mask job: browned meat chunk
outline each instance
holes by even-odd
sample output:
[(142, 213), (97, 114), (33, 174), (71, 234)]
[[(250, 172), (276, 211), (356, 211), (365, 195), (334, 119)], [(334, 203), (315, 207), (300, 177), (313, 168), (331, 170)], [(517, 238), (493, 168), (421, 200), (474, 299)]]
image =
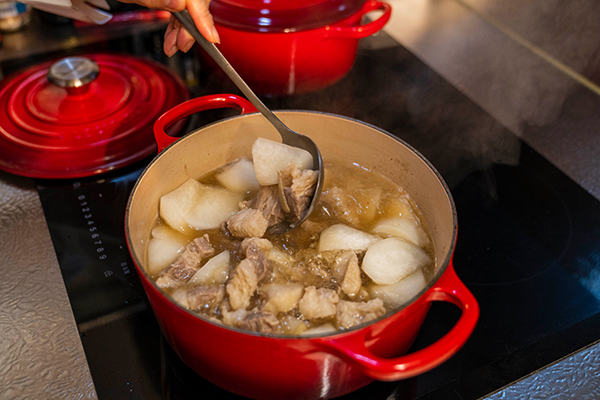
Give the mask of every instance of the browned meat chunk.
[(239, 211), (232, 216), (227, 221), (227, 228), (234, 237), (246, 238), (247, 237), (263, 237), (268, 227), (268, 222), (261, 211), (254, 209), (248, 208)]
[(246, 252), (246, 257), (254, 263), (256, 275), (259, 283), (261, 283), (267, 279), (271, 274), (273, 269), (271, 263), (267, 258), (268, 252), (272, 249), (273, 245), (267, 239), (253, 238), (246, 238), (242, 243), (242, 249)]
[(224, 324), (231, 326), (235, 326), (244, 318), (249, 314), (248, 310), (242, 308), (235, 311), (229, 311), (227, 300), (225, 300), (219, 308), (222, 316), (222, 320)]
[(334, 269), (334, 276), (339, 284), (340, 283), (342, 291), (352, 299), (359, 293), (362, 285), (360, 267), (359, 268), (358, 257), (354, 251), (346, 251), (336, 258)]
[[(267, 255), (273, 247), (273, 245), (268, 239), (260, 238), (247, 238), (242, 241), (241, 246), (242, 250), (246, 255), (248, 257), (255, 253), (256, 251), (260, 251), (265, 255)], [(250, 248), (250, 254), (247, 253)]]
[(323, 191), (320, 198), (320, 202), (326, 214), (334, 216), (346, 222), (353, 227), (359, 226), (359, 222), (358, 215), (356, 211), (359, 207), (355, 199), (348, 195), (341, 188), (334, 186)]
[(299, 309), (305, 319), (313, 319), (329, 317), (336, 314), (336, 306), (339, 301), (339, 295), (332, 289), (321, 288), (317, 289), (314, 285), (306, 288), (303, 296), (299, 302)]
[(219, 285), (217, 286), (200, 286), (192, 288), (187, 291), (187, 296), (188, 308), (197, 311), (209, 311), (215, 309), (223, 299), (225, 294), (225, 290), (224, 285)]
[(284, 220), (285, 216), (280, 206), (278, 195), (278, 185), (272, 185), (270, 186), (262, 186), (261, 185), (251, 207), (261, 211), (268, 222), (268, 226), (274, 225)]
[(205, 235), (195, 239), (189, 244), (188, 244), (183, 253), (181, 257), (186, 257), (185, 261), (187, 265), (191, 265), (198, 266), (202, 260), (211, 256), (215, 254), (215, 250), (210, 243), (210, 240), (207, 233)]
[(385, 309), (382, 300), (378, 298), (365, 302), (340, 301), (337, 307), (337, 321), (340, 328), (346, 329), (359, 324), (371, 321), (385, 314)]
[(269, 240), (258, 238), (247, 238), (242, 241), (241, 246), (246, 255), (245, 259), (241, 261), (234, 271), (226, 289), (228, 294), (231, 307), (235, 310), (248, 307), (250, 303), (250, 299), (254, 293), (259, 283), (264, 281), (271, 276), (273, 268), (266, 256), (273, 246)]
[(206, 258), (214, 254), (214, 249), (210, 243), (209, 237), (206, 233), (204, 236), (195, 239), (187, 245), (183, 253), (166, 269), (161, 272), (156, 282), (158, 286), (163, 288), (168, 287), (179, 287), (189, 280), (199, 268), (201, 261)]
[(271, 333), (276, 332), (279, 324), (278, 318), (274, 315), (268, 312), (260, 311), (261, 312), (252, 313), (247, 315), (242, 319), (233, 325), (239, 328), (256, 332), (267, 333)]
[(173, 266), (183, 266), (197, 268), (203, 259), (205, 259), (213, 255), (215, 251), (210, 242), (208, 234), (206, 234), (195, 239), (187, 245), (184, 251), (172, 265)]
[(328, 225), (324, 223), (320, 223), (309, 220), (306, 220), (299, 226), (303, 229), (310, 234), (320, 234), (327, 226)]
[(177, 266), (172, 265), (161, 272), (155, 283), (160, 287), (163, 288), (171, 287), (174, 288), (182, 286), (185, 283), (197, 272), (197, 268), (187, 267), (185, 265)]
[[(302, 171), (293, 164), (289, 164), (284, 170), (280, 171), (280, 183), (283, 187), (283, 192), (289, 213), (286, 215), (291, 222), (296, 222), (301, 219), (308, 208), (314, 194), (318, 177), (318, 172), (308, 169)], [(284, 205), (283, 210), (287, 209)]]
[(231, 278), (227, 284), (226, 289), (227, 293), (229, 296), (229, 302), (233, 310), (246, 309), (250, 304), (250, 300), (258, 285), (258, 280), (256, 272), (256, 266), (253, 260), (246, 258), (236, 267), (232, 274)]

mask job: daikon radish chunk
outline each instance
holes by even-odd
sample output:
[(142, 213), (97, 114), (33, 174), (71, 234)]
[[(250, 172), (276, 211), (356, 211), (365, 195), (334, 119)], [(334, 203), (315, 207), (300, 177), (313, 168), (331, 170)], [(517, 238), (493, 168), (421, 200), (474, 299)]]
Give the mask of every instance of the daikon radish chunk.
[(198, 285), (202, 285), (223, 284), (228, 280), (230, 266), (229, 263), (230, 259), (230, 255), (228, 251), (224, 251), (219, 254), (209, 259), (192, 277), (189, 282)]
[(401, 197), (390, 202), (387, 206), (384, 214), (388, 217), (402, 217), (409, 218), (412, 214), (412, 208), (409, 202), (405, 197)]
[(279, 312), (286, 312), (291, 310), (296, 307), (304, 292), (304, 285), (296, 283), (284, 284), (279, 284), (273, 283), (263, 285), (260, 289), (260, 291), (266, 294), (268, 300), (264, 307), (264, 309), (276, 315)]
[(427, 252), (421, 248), (404, 240), (397, 238), (386, 238), (370, 246), (366, 253), (361, 267), (364, 273), (377, 284), (382, 285), (390, 285), (398, 282), (405, 277), (413, 273), (418, 269), (430, 263), (431, 259)]
[(255, 174), (254, 164), (250, 159), (242, 158), (225, 167), (224, 170), (216, 175), (216, 179), (226, 188), (235, 192), (239, 192), (243, 193), (251, 191), (257, 191), (259, 188), (259, 184)]
[(304, 332), (300, 333), (300, 335), (308, 335), (325, 334), (333, 332), (337, 331), (336, 330), (336, 328), (330, 323), (326, 323), (324, 324), (304, 331)]
[(313, 168), (313, 159), (310, 153), (305, 150), (290, 146), (277, 142), (262, 138), (258, 138), (254, 143), (252, 149), (252, 155), (256, 177), (261, 186), (266, 186), (273, 185), (278, 183), (278, 172), (284, 169), (288, 164), (292, 163), (301, 170)]
[(331, 250), (365, 250), (378, 241), (382, 239), (377, 236), (372, 235), (343, 224), (336, 224), (327, 228), (321, 233), (319, 241), (319, 251), (321, 252)]
[(204, 185), (194, 179), (189, 179), (176, 189), (162, 196), (160, 200), (159, 212), (164, 221), (174, 229), (178, 231), (184, 231), (190, 227), (186, 221), (186, 217), (192, 209), (201, 190)]
[(171, 297), (184, 308), (189, 308), (189, 304), (187, 294), (187, 290), (185, 289), (179, 289), (174, 292), (173, 293)]
[(173, 241), (180, 242), (183, 246), (188, 245), (189, 241), (184, 235), (176, 231), (166, 224), (159, 224), (152, 229), (151, 234), (152, 238), (168, 239)]
[(243, 195), (223, 188), (205, 185), (203, 185), (200, 189), (194, 205), (190, 209), (189, 213), (185, 216), (185, 220), (189, 225), (198, 230), (211, 229), (217, 228), (231, 216), (239, 210), (239, 202), (243, 199)]
[(357, 201), (360, 206), (359, 217), (360, 221), (364, 224), (369, 224), (374, 221), (374, 220), (377, 215), (378, 208), (381, 200), (382, 189), (380, 188), (357, 189), (355, 195)]
[(409, 301), (421, 291), (426, 286), (426, 281), (422, 269), (416, 269), (418, 270), (397, 282), (397, 283), (389, 285), (371, 285), (369, 288), (369, 295), (374, 298), (379, 298), (383, 301), (385, 306), (389, 308), (398, 308)]
[(286, 315), (281, 318), (281, 326), (284, 334), (296, 335), (300, 334), (308, 329), (306, 324), (304, 320), (295, 317), (291, 315)]
[(185, 250), (185, 244), (183, 244), (179, 241), (166, 238), (151, 238), (148, 243), (148, 259), (147, 272), (152, 276), (156, 275), (176, 260), (179, 255)]
[(404, 239), (418, 246), (422, 247), (428, 243), (429, 241), (425, 232), (412, 218), (395, 217), (393, 218), (386, 219), (377, 223), (373, 229), (377, 233), (383, 236), (387, 235)]

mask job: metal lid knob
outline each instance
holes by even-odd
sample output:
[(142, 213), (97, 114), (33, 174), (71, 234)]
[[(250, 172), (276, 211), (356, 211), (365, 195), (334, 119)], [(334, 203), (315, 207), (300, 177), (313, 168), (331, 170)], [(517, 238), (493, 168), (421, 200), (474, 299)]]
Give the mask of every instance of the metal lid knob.
[(95, 80), (99, 73), (100, 69), (97, 63), (85, 57), (68, 57), (58, 61), (52, 65), (48, 71), (47, 76), (50, 82), (60, 87), (67, 88), (79, 88)]

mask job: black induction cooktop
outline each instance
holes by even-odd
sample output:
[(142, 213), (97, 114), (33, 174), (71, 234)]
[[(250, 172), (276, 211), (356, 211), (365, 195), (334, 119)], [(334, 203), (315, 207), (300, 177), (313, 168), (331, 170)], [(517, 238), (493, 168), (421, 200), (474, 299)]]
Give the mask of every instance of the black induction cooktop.
[[(479, 323), (464, 347), (446, 363), (418, 377), (398, 382), (375, 382), (342, 399), (424, 399), (464, 400), (481, 398), (549, 364), (600, 339), (600, 203), (521, 140), (507, 130), (409, 52), (384, 34), (362, 41), (354, 67), (346, 77), (334, 85), (314, 93), (276, 98), (264, 97), (265, 104), (274, 109), (306, 109), (339, 114), (373, 124), (410, 143), (436, 166), (449, 185), (458, 210), (458, 238), (454, 262), (457, 274), (477, 298), (481, 311)], [(204, 381), (180, 361), (161, 335), (127, 251), (123, 230), (125, 205), (133, 184), (149, 160), (101, 176), (69, 181), (37, 181), (39, 193), (99, 399), (240, 399)], [(420, 349), (439, 338), (453, 326), (461, 312), (448, 303), (434, 303), (412, 350)], [(200, 94), (239, 92), (217, 72), (204, 69), (199, 72)], [(228, 111), (197, 115), (195, 127), (229, 115)]]

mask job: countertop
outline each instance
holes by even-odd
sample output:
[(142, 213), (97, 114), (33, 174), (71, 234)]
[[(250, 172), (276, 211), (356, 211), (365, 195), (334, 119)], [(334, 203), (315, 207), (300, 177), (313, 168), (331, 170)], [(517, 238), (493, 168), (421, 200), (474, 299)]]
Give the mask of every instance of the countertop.
[[(600, 37), (594, 27), (599, 7), (591, 0), (580, 0), (566, 4), (551, 1), (522, 6), (518, 1), (436, 0), (389, 0), (394, 11), (386, 32), (511, 131), (527, 143), (596, 198), (600, 200), (600, 143), (597, 138), (600, 76)], [(3, 334), (0, 343), (0, 399), (37, 398), (77, 399), (97, 397), (83, 350), (35, 186), (31, 180), (0, 172), (0, 267), (8, 282), (0, 286), (0, 303), (10, 305), (0, 308), (0, 326)], [(493, 400), (523, 398), (582, 399), (599, 397), (600, 343), (593, 344), (486, 397)], [(7, 62), (8, 53), (3, 50), (0, 62)], [(30, 301), (42, 297), (44, 301)]]

